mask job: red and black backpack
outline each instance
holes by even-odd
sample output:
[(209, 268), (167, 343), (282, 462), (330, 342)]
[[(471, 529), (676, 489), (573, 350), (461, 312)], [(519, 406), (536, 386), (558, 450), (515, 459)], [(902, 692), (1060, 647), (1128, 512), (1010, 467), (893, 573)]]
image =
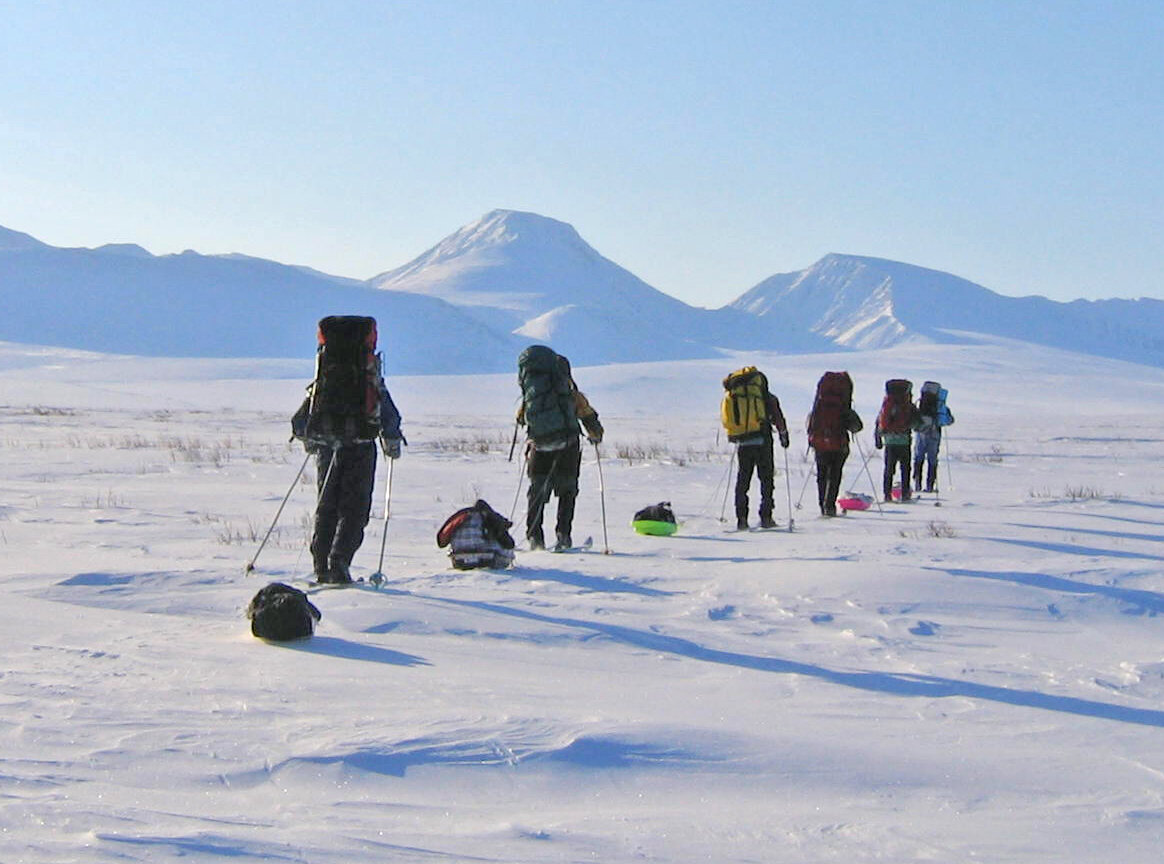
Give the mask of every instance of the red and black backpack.
[(848, 416), (851, 410), (853, 383), (847, 371), (835, 372), (825, 372), (818, 382), (814, 404), (808, 420), (808, 436), (810, 446), (818, 452), (839, 452), (847, 446), (849, 433)]
[(380, 392), (381, 368), (377, 351), (377, 326), (374, 318), (362, 316), (328, 316), (319, 321), (315, 379), (310, 388), (304, 437), (308, 441), (334, 447), (375, 440), (381, 432), (380, 409), (381, 399)]
[(889, 379), (885, 385), (886, 392), (878, 418), (877, 426), (883, 433), (894, 434), (908, 433), (912, 429), (913, 413), (912, 382), (905, 379)]

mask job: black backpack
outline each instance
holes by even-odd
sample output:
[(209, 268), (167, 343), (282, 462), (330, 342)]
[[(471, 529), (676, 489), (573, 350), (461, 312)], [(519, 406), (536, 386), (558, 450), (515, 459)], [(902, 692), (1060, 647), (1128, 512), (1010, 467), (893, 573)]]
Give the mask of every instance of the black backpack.
[(635, 522), (644, 520), (656, 522), (675, 523), (676, 521), (670, 502), (664, 501), (641, 509), (635, 513), (632, 521)]
[(321, 613), (308, 599), (304, 592), (282, 583), (275, 582), (269, 584), (260, 590), (249, 603), (245, 614), (251, 621), (251, 631), (254, 636), (273, 641), (286, 641), (310, 637), (313, 633), (315, 623), (321, 619)]
[(534, 345), (525, 349), (518, 359), (518, 375), (522, 393), (525, 423), (529, 437), (537, 444), (557, 443), (579, 434), (574, 392), (568, 361), (545, 345)]
[(377, 330), (375, 318), (360, 316), (328, 316), (319, 321), (316, 373), (305, 402), (306, 415), (295, 435), (312, 443), (335, 447), (375, 440), (381, 432), (380, 413), (380, 358), (376, 352)]

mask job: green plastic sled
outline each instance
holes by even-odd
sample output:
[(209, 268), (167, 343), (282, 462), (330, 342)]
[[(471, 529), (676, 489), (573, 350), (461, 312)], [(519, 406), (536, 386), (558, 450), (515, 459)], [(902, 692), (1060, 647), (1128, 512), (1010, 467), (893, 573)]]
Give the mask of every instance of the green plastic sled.
[(636, 520), (632, 522), (632, 526), (637, 533), (646, 535), (661, 536), (669, 536), (675, 534), (678, 529), (678, 525), (674, 522), (651, 520)]

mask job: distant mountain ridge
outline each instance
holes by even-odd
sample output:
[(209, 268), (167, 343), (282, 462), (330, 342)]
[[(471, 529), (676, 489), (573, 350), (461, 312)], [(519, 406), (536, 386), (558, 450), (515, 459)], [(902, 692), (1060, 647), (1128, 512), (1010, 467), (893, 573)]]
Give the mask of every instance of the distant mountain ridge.
[(458, 230), (406, 264), (363, 281), (238, 254), (207, 256), (192, 252), (157, 257), (135, 244), (112, 244), (95, 249), (55, 248), (21, 232), (0, 228), (0, 294), (7, 312), (0, 319), (0, 340), (150, 356), (231, 357), (296, 357), (313, 352), (315, 322), (326, 314), (371, 314), (378, 318), (388, 369), (395, 374), (509, 371), (522, 347), (534, 341), (549, 343), (579, 364), (710, 358), (734, 351), (807, 352), (882, 348), (911, 341), (950, 342), (965, 340), (967, 333), (1001, 336), (1101, 356), (1164, 367), (1164, 302), (1146, 299), (1057, 302), (1040, 297), (1008, 298), (952, 274), (879, 258), (829, 254), (805, 270), (771, 276), (720, 309), (695, 308), (663, 293), (597, 252), (568, 223), (521, 211), (496, 210)]
[(734, 308), (778, 324), (822, 335), (839, 346), (858, 350), (889, 347), (902, 342), (920, 339), (937, 342), (959, 341), (950, 331), (968, 331), (1023, 340), (1048, 346), (1158, 366), (1164, 365), (1164, 302), (1150, 299), (1057, 302), (1041, 297), (1008, 298), (952, 274), (878, 258), (830, 254), (802, 272), (772, 276), (729, 304)]

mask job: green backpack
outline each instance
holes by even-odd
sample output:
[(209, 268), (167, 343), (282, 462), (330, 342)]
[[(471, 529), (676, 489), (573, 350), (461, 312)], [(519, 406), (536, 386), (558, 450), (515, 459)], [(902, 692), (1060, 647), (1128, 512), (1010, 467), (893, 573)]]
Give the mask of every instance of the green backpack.
[(528, 435), (536, 444), (543, 445), (561, 442), (579, 434), (573, 386), (567, 360), (545, 345), (534, 345), (523, 350), (518, 361), (518, 377), (522, 392), (525, 422)]

